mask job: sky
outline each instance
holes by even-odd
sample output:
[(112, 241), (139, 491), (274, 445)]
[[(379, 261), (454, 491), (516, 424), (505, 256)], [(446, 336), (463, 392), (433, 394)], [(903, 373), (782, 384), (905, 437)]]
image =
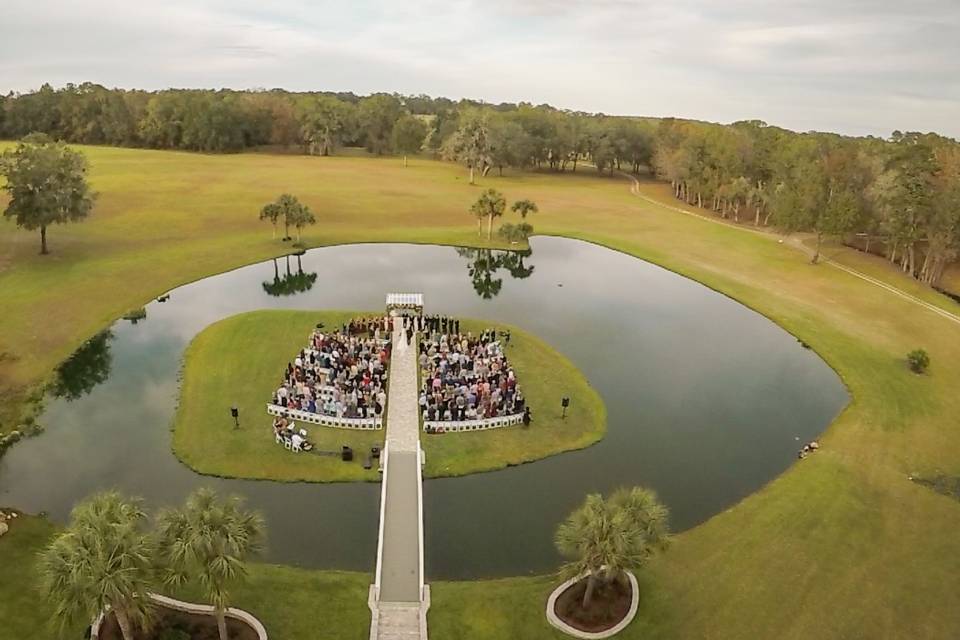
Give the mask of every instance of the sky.
[(55, 86), (88, 81), (121, 88), (268, 88), (421, 94), (502, 102), (548, 103), (560, 108), (623, 115), (674, 116), (721, 122), (756, 119), (792, 129), (886, 136), (894, 130), (939, 132), (960, 139), (960, 0), (407, 0), (401, 2), (382, 0), (163, 0), (3, 0), (0, 40), (0, 91), (29, 91), (48, 81)]

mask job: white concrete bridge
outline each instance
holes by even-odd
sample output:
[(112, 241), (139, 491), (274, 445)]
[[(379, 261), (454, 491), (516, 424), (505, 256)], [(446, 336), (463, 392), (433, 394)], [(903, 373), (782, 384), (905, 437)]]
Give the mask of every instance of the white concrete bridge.
[(370, 588), (368, 602), (371, 612), (370, 640), (427, 640), (426, 614), (430, 603), (429, 586), (424, 583), (424, 570), (422, 475), (423, 453), (419, 443), (417, 335), (408, 346), (401, 318), (395, 318), (390, 367), (386, 441), (382, 457), (384, 470), (381, 494), (379, 534), (375, 583)]

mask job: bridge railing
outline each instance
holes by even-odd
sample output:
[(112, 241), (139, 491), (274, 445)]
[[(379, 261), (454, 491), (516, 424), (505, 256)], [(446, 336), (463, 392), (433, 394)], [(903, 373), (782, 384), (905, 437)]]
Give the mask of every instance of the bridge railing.
[(385, 515), (389, 458), (389, 443), (385, 441), (383, 447), (381, 454), (381, 463), (383, 472), (381, 478), (380, 517), (379, 522), (376, 571), (374, 587), (377, 601), (380, 601), (380, 593), (382, 573), (383, 549), (384, 537)]

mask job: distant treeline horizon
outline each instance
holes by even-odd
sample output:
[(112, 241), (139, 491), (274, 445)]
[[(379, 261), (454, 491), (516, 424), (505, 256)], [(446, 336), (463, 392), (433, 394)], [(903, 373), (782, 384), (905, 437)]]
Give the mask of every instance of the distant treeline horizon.
[(487, 174), (492, 169), (576, 171), (579, 162), (588, 161), (599, 172), (649, 173), (672, 184), (675, 197), (738, 222), (816, 234), (818, 255), (822, 240), (836, 236), (866, 251), (878, 252), (920, 281), (937, 286), (946, 267), (960, 255), (960, 143), (940, 134), (894, 131), (889, 138), (849, 136), (825, 132), (798, 133), (757, 120), (720, 124), (685, 119), (603, 115), (522, 103), (487, 104), (481, 101), (379, 93), (361, 97), (351, 92), (292, 92), (283, 90), (171, 89), (153, 91), (110, 89), (90, 82), (56, 89), (46, 83), (38, 91), (0, 96), (0, 138), (18, 139), (39, 132), (64, 142), (222, 153), (266, 146), (300, 149), (305, 154), (332, 155), (345, 146), (364, 146), (371, 154), (426, 154), (464, 164), (471, 173)]

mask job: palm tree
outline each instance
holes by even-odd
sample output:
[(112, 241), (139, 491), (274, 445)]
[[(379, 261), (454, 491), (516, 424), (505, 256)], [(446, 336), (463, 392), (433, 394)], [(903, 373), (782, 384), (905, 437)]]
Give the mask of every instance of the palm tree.
[(197, 581), (214, 608), (221, 640), (228, 640), (225, 615), (230, 603), (229, 587), (246, 576), (246, 558), (260, 549), (263, 541), (265, 525), (259, 513), (245, 510), (239, 497), (233, 496), (221, 501), (212, 489), (200, 488), (189, 496), (183, 509), (165, 509), (158, 515), (157, 526), (163, 581), (170, 586), (178, 586), (190, 581)]
[(149, 619), (154, 547), (149, 536), (141, 530), (146, 517), (139, 500), (126, 500), (118, 492), (107, 492), (92, 496), (74, 508), (67, 529), (53, 540), (40, 556), (39, 569), (42, 585), (55, 607), (55, 618), (63, 629), (80, 622), (87, 622), (108, 608), (112, 610), (125, 640), (134, 640), (135, 629), (143, 628)]
[(270, 220), (274, 228), (274, 239), (277, 223), (281, 218), (285, 224), (284, 240), (290, 240), (289, 227), (293, 224), (297, 229), (299, 242), (301, 228), (308, 224), (314, 224), (316, 220), (311, 210), (294, 196), (289, 194), (282, 194), (277, 200), (264, 206), (260, 211), (260, 220)]
[(289, 222), (294, 225), (297, 230), (297, 242), (299, 243), (301, 239), (301, 232), (303, 227), (307, 225), (312, 225), (316, 223), (316, 219), (312, 211), (306, 205), (299, 204), (299, 206), (295, 210)]
[(525, 199), (514, 202), (510, 209), (515, 213), (519, 213), (522, 219), (525, 220), (528, 214), (538, 212), (538, 207), (533, 201), (526, 199)]
[(276, 202), (265, 205), (262, 209), (259, 216), (259, 220), (269, 220), (272, 224), (272, 239), (275, 239), (277, 225), (278, 221), (282, 214), (281, 206)]
[(606, 500), (599, 494), (589, 494), (583, 505), (574, 511), (558, 529), (555, 538), (555, 543), (560, 553), (571, 561), (563, 569), (570, 577), (587, 576), (587, 585), (582, 602), (583, 609), (589, 607), (598, 582), (607, 583), (622, 576), (625, 571), (640, 569), (652, 554), (664, 548), (669, 540), (668, 511), (657, 499), (653, 492), (639, 487), (617, 490)]
[(470, 211), (478, 218), (478, 237), (480, 233), (480, 219), (484, 217), (488, 218), (488, 241), (492, 236), (492, 223), (494, 217), (499, 217), (503, 215), (506, 204), (505, 200), (502, 194), (496, 190), (491, 188), (484, 191), (475, 203), (471, 206)]

